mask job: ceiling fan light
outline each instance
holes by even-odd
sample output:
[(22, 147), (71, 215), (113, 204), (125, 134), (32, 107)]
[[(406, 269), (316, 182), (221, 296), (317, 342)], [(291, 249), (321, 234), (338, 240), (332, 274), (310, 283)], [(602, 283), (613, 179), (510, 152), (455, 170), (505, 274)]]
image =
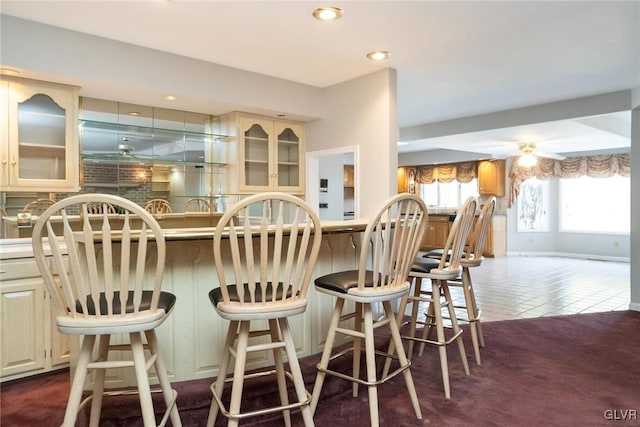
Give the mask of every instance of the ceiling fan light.
[(532, 167), (536, 165), (537, 161), (536, 157), (531, 153), (526, 153), (519, 157), (518, 161), (518, 165), (522, 167)]

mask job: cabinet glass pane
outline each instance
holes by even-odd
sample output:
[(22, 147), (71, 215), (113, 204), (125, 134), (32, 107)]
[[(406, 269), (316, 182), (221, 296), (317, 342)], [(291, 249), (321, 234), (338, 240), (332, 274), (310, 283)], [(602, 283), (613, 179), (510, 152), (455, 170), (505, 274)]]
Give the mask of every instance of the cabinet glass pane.
[(48, 95), (38, 94), (25, 101), (18, 104), (18, 130), (19, 152), (19, 179), (66, 179), (65, 165), (66, 153), (65, 145), (66, 131), (66, 111), (58, 105)]
[(245, 181), (247, 185), (265, 186), (269, 184), (269, 173), (268, 169), (269, 149), (269, 141), (267, 132), (258, 124), (254, 124), (250, 129), (246, 131), (244, 135), (245, 149), (245, 158), (244, 162), (245, 170)]
[(299, 186), (299, 138), (291, 128), (286, 128), (277, 136), (277, 144), (278, 186)]

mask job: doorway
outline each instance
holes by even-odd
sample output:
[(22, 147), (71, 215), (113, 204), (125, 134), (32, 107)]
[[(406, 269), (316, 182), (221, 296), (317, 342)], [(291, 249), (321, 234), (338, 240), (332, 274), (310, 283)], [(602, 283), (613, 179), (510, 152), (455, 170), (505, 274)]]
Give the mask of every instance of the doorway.
[(328, 221), (340, 221), (358, 218), (359, 205), (357, 180), (358, 172), (358, 146), (349, 146), (334, 149), (306, 152), (306, 169), (307, 173), (306, 182), (306, 200), (316, 211), (321, 220)]

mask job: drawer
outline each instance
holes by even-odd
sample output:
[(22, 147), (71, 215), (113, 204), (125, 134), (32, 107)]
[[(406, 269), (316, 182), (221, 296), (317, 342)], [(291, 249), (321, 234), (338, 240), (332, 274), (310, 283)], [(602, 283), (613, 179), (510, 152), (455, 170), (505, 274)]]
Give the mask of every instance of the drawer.
[(30, 258), (31, 259), (25, 259), (5, 260), (0, 263), (0, 281), (26, 278), (39, 277), (41, 276), (40, 272), (34, 259)]

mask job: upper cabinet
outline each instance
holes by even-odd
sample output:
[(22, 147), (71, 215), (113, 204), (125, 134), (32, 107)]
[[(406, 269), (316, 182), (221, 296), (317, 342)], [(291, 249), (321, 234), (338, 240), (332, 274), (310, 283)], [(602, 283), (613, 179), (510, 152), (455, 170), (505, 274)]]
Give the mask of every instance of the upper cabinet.
[(0, 183), (0, 191), (73, 192), (79, 189), (78, 160), (79, 151), (78, 134), (78, 99), (77, 88), (30, 80), (2, 78), (0, 82), (0, 119), (2, 123), (0, 137), (0, 160), (1, 164)]
[(238, 113), (232, 113), (221, 118), (222, 133), (234, 136), (237, 161), (237, 180), (233, 180), (230, 192), (236, 192), (246, 194), (267, 191), (280, 191), (298, 194), (303, 194), (305, 190), (304, 181), (304, 126), (300, 123), (273, 120), (269, 118)]
[(505, 160), (486, 160), (478, 162), (478, 190), (480, 195), (491, 195), (501, 197), (505, 195)]
[(413, 194), (418, 194), (416, 183), (416, 168), (412, 167), (398, 167), (397, 172), (397, 192), (402, 193), (407, 192)]

